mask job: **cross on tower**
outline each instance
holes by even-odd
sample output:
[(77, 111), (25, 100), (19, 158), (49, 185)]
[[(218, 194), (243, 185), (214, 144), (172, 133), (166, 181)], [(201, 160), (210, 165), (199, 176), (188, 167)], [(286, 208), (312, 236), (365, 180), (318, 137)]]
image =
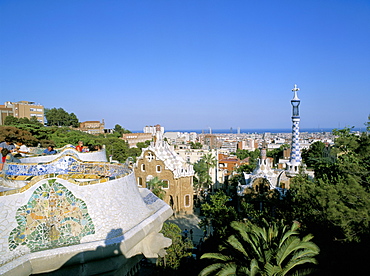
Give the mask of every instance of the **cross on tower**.
[(293, 93), (294, 92), (296, 92), (300, 90), (295, 83), (293, 90), (292, 88)]

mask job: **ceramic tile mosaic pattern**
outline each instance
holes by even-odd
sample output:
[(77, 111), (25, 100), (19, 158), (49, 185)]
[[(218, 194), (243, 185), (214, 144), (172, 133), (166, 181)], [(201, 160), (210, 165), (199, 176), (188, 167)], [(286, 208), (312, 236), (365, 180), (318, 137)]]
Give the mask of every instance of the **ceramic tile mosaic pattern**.
[(150, 205), (157, 201), (159, 198), (153, 194), (151, 193), (147, 195), (143, 198), (143, 199), (145, 203), (145, 204)]
[(129, 168), (123, 164), (118, 165), (114, 164), (95, 162), (83, 162), (75, 156), (68, 155), (64, 155), (51, 162), (47, 163), (11, 163), (5, 164), (4, 170), (6, 176), (25, 175), (33, 176), (49, 174), (64, 174), (73, 173), (96, 174), (103, 176), (107, 176), (114, 177), (120, 175), (126, 174), (130, 172)]
[(57, 179), (50, 179), (34, 191), (27, 204), (17, 209), (16, 215), (16, 219), (18, 226), (12, 230), (9, 236), (9, 249), (12, 251), (20, 245), (25, 245), (29, 247), (32, 252), (69, 245), (79, 244), (82, 237), (96, 233), (94, 223), (90, 217), (87, 207), (84, 201), (75, 197), (72, 192), (61, 184), (57, 182)]

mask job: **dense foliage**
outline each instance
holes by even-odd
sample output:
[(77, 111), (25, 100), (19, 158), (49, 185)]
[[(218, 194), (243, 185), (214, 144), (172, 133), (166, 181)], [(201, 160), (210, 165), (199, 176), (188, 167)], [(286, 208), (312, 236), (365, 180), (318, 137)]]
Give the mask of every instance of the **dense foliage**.
[(210, 234), (210, 226), (213, 230), (213, 235), (219, 238), (223, 238), (227, 237), (230, 233), (230, 228), (231, 222), (237, 220), (237, 213), (235, 209), (231, 204), (231, 198), (225, 194), (221, 191), (219, 191), (215, 194), (210, 196), (210, 201), (202, 204), (201, 209), (204, 216), (200, 222), (200, 226), (206, 231)]
[[(315, 172), (315, 178), (310, 177), (302, 171), (299, 175), (292, 179), (290, 188), (284, 197), (270, 191), (266, 191), (258, 194), (251, 192), (245, 195), (234, 211), (229, 210), (233, 207), (224, 196), (217, 195), (218, 201), (211, 197), (211, 201), (201, 206), (205, 216), (202, 223), (207, 224), (210, 220), (215, 227), (216, 236), (226, 237), (225, 233), (230, 233), (230, 214), (236, 212), (235, 221), (246, 220), (258, 226), (264, 220), (271, 222), (278, 221), (282, 219), (288, 223), (295, 221), (299, 222), (301, 233), (306, 234), (311, 233), (316, 237), (312, 240), (320, 247), (321, 251), (317, 258), (319, 263), (318, 270), (314, 275), (363, 275), (367, 270), (365, 253), (370, 245), (370, 135), (366, 133), (358, 134), (350, 131), (352, 130), (347, 128), (341, 130), (334, 130), (333, 133), (336, 137), (334, 145), (329, 146), (320, 142), (313, 143), (309, 149), (302, 154), (305, 161)], [(222, 239), (217, 239), (212, 242), (222, 243)], [(219, 230), (223, 229), (220, 236)]]
[(163, 200), (165, 196), (166, 192), (163, 188), (165, 185), (165, 183), (156, 176), (157, 177), (155, 177), (151, 179), (147, 182), (147, 188), (151, 190), (153, 194), (154, 194), (159, 198)]
[(284, 150), (290, 148), (290, 145), (286, 144), (284, 144), (279, 147), (279, 148), (271, 150), (268, 150), (266, 154), (268, 158), (269, 157), (272, 157), (274, 161), (274, 164), (277, 164), (279, 161), (279, 159), (282, 159), (284, 155)]
[(201, 143), (197, 142), (193, 143), (195, 142), (190, 142), (190, 145), (191, 149), (202, 149), (203, 145)]
[(306, 264), (317, 264), (315, 257), (319, 252), (319, 248), (312, 241), (313, 235), (307, 235), (300, 239), (298, 230), (299, 224), (295, 223), (289, 228), (281, 221), (269, 223), (265, 220), (261, 220), (261, 227), (248, 221), (244, 222), (239, 222), (235, 221), (231, 223), (234, 233), (220, 246), (219, 253), (207, 253), (202, 255), (202, 259), (207, 258), (217, 261), (203, 269), (200, 274), (202, 276), (218, 274), (216, 275), (259, 275), (263, 276), (282, 275), (292, 275), (293, 273), (310, 272)]
[(203, 156), (199, 161), (194, 164), (193, 165), (196, 176), (194, 180), (194, 185), (197, 190), (204, 188), (208, 188), (212, 183), (212, 180), (210, 174), (210, 169), (215, 168), (217, 163), (216, 157), (209, 153)]
[[(192, 253), (188, 251), (193, 247), (192, 242), (186, 239), (184, 240), (181, 234), (181, 230), (176, 224), (172, 223), (164, 223), (161, 232), (166, 237), (171, 239), (172, 243), (170, 247), (166, 249), (166, 253), (165, 257), (160, 257), (157, 261), (157, 265), (164, 268), (164, 270), (168, 269), (172, 271), (176, 271), (180, 266), (184, 259), (190, 257)], [(173, 274), (176, 275), (176, 273)]]
[(45, 116), (46, 120), (46, 125), (49, 126), (66, 126), (79, 127), (79, 121), (77, 117), (74, 113), (70, 113), (66, 112), (63, 108), (54, 108), (48, 109), (47, 107), (44, 111)]
[[(48, 127), (44, 126), (37, 121), (18, 119), (8, 115), (7, 121), (10, 125), (0, 126), (0, 140), (4, 141), (5, 137), (9, 137), (15, 141), (21, 139), (28, 146), (37, 147), (35, 146), (46, 147), (51, 145), (57, 148), (62, 147), (68, 144), (76, 145), (80, 140), (84, 142), (84, 145), (92, 149), (97, 145), (105, 146), (108, 157), (121, 162), (125, 162), (129, 156), (135, 158), (141, 154), (141, 148), (147, 147), (148, 143), (138, 143), (138, 148), (129, 148), (128, 144), (123, 140), (118, 138), (115, 134), (101, 135), (94, 135), (83, 132), (67, 127), (56, 127), (58, 126)], [(9, 120), (8, 117), (12, 117)]]
[(113, 135), (118, 138), (118, 137), (122, 137), (122, 134), (129, 133), (130, 133), (132, 132), (122, 127), (121, 125), (117, 124), (116, 124), (114, 128), (114, 130)]
[(248, 162), (244, 164), (241, 165), (237, 170), (237, 172), (241, 173), (243, 172), (250, 173), (255, 169), (257, 164), (257, 160), (260, 154), (260, 150), (259, 149), (253, 150), (255, 151), (250, 151), (243, 149), (236, 149), (238, 150), (234, 153), (237, 157), (237, 158), (241, 160), (248, 159)]

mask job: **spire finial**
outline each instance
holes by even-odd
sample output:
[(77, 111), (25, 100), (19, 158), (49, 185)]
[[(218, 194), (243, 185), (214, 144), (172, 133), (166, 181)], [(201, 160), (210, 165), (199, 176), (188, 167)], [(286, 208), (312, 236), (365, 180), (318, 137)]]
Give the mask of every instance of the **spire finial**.
[(300, 90), (295, 83), (293, 90), (292, 88), (293, 93), (294, 92), (296, 92)]
[(291, 90), (295, 93), (294, 94), (293, 100), (298, 100), (299, 102), (299, 99), (297, 93), (300, 89), (298, 88), (296, 84), (295, 84), (293, 89)]

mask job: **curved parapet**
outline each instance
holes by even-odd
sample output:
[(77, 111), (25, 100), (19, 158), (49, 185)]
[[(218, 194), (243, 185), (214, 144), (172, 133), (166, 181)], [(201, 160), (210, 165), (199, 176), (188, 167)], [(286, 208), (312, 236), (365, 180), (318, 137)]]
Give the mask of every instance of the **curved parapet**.
[(96, 151), (84, 152), (78, 152), (73, 145), (67, 145), (62, 148), (57, 149), (57, 153), (53, 155), (42, 155), (44, 149), (40, 148), (30, 148), (32, 154), (36, 156), (20, 158), (21, 163), (41, 163), (50, 162), (58, 158), (63, 155), (72, 155), (76, 156), (83, 161), (96, 161), (107, 162), (106, 152), (104, 147), (100, 150)]
[[(156, 256), (172, 243), (159, 232), (164, 221), (172, 215), (172, 209), (148, 190), (138, 188), (133, 172), (119, 173), (111, 177), (106, 174), (103, 178), (91, 180), (73, 178), (74, 173), (58, 174), (44, 174), (34, 177), (22, 188), (0, 192), (0, 227), (2, 234), (0, 238), (0, 275), (26, 275), (51, 271), (55, 270), (66, 264), (70, 265), (105, 258), (116, 254), (129, 258), (138, 254), (143, 254), (149, 258), (158, 257)], [(74, 156), (64, 156), (77, 161)], [(68, 168), (74, 168), (70, 163)]]
[(119, 175), (126, 174), (131, 171), (126, 164), (102, 162), (87, 162), (80, 159), (74, 155), (65, 154), (49, 162), (41, 163), (5, 163), (3, 170), (4, 176), (34, 176), (54, 173), (57, 174), (66, 174), (77, 173), (90, 174), (102, 176), (110, 176), (110, 177)]

